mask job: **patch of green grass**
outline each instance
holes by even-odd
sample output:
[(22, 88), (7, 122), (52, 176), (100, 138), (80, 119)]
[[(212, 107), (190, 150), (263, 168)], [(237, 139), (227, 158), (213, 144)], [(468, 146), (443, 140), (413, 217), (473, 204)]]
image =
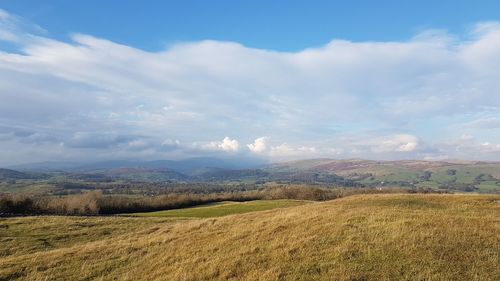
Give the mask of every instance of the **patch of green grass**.
[(385, 175), (380, 178), (380, 181), (389, 182), (389, 183), (393, 182), (409, 182), (407, 183), (417, 182), (419, 179), (419, 174), (415, 173), (395, 174), (391, 174), (393, 173), (386, 175)]
[(152, 212), (128, 214), (132, 216), (151, 217), (189, 217), (202, 218), (217, 217), (229, 215), (268, 210), (278, 208), (282, 208), (301, 205), (308, 203), (310, 201), (294, 200), (254, 200), (256, 201), (240, 202), (223, 202), (188, 208)]
[(439, 183), (432, 181), (424, 181), (417, 183), (415, 186), (418, 188), (426, 188), (439, 189), (440, 185)]
[[(461, 184), (471, 184), (475, 182), (477, 178), (481, 175), (490, 175), (495, 176), (498, 171), (498, 167), (478, 166), (472, 166), (462, 167), (459, 166), (455, 167), (447, 167), (441, 168), (434, 170), (431, 179), (436, 182), (441, 183), (455, 182)], [(447, 172), (453, 170), (456, 172), (454, 174), (450, 174)]]
[(38, 182), (30, 180), (19, 180), (14, 183), (10, 183), (0, 182), (0, 192), (7, 193), (23, 193), (38, 194), (42, 194), (53, 189), (53, 185), (46, 183), (43, 181)]
[(480, 192), (500, 192), (500, 184), (497, 183), (497, 181), (485, 181), (476, 186), (478, 187)]

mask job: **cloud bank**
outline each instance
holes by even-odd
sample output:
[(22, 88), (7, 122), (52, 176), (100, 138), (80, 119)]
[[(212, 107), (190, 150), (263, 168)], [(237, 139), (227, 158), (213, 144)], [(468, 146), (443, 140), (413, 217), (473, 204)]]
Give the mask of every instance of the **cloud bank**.
[[(283, 52), (249, 48), (234, 42), (207, 41), (179, 43), (159, 52), (148, 52), (84, 34), (72, 34), (68, 43), (51, 39), (43, 29), (0, 9), (0, 107), (0, 165), (43, 160), (139, 158), (146, 159), (180, 158), (204, 155), (252, 155), (273, 161), (317, 157), (391, 159), (418, 158), (422, 159), (455, 158), (500, 160), (500, 61), (500, 22), (478, 23), (463, 34), (455, 35), (429, 30), (401, 42), (353, 42), (335, 39), (322, 47), (306, 49), (298, 52)], [(470, 135), (474, 139), (462, 140), (461, 135)]]

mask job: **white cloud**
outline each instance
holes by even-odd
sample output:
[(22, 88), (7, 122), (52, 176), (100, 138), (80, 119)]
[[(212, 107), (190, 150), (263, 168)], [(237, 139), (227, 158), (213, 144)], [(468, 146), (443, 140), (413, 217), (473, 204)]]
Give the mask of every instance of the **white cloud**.
[(44, 34), (47, 32), (39, 26), (30, 22), (27, 20), (18, 16), (11, 14), (4, 10), (0, 8), (0, 41), (5, 41), (13, 43), (20, 44), (24, 43), (28, 41), (36, 34)]
[(394, 135), (389, 135), (375, 136), (371, 135), (355, 137), (355, 139), (351, 136), (346, 140), (345, 147), (353, 149), (358, 154), (368, 154), (373, 153), (377, 154), (392, 153), (405, 153), (414, 152), (418, 150), (419, 146), (419, 141), (417, 137), (412, 135), (406, 134), (396, 134)]
[(12, 16), (4, 10), (0, 9), (0, 40), (14, 42), (18, 42), (19, 38), (15, 33), (16, 25), (16, 21), (13, 16)]
[(199, 146), (203, 149), (210, 150), (220, 150), (228, 152), (237, 152), (239, 149), (239, 143), (236, 139), (232, 139), (228, 137), (226, 137), (221, 141), (215, 141)]
[(238, 141), (234, 139), (230, 139), (229, 137), (225, 137), (222, 142), (222, 143), (218, 145), (219, 148), (225, 151), (238, 151), (239, 147), (239, 143)]
[[(500, 155), (500, 142), (483, 141), (474, 136), (466, 134), (460, 137), (441, 144), (442, 151), (448, 153), (448, 158), (462, 159), (483, 160), (492, 160), (496, 161)], [(451, 155), (454, 157), (449, 157)]]
[(417, 137), (410, 135), (395, 135), (383, 141), (382, 142), (379, 147), (382, 151), (386, 150), (388, 151), (409, 152), (414, 151), (416, 150), (418, 145), (418, 141)]
[(267, 149), (268, 142), (269, 138), (264, 136), (265, 137), (261, 137), (254, 140), (254, 143), (250, 144), (247, 144), (247, 146), (250, 151), (254, 153), (261, 153), (266, 151)]
[(496, 143), (485, 142), (481, 144), (481, 149), (485, 151), (486, 152), (500, 152), (500, 144)]

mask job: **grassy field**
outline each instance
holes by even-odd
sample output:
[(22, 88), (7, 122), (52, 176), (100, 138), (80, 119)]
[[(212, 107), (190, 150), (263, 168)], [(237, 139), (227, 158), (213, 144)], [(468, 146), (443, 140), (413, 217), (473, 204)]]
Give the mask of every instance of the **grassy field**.
[(34, 217), (1, 219), (0, 224), (0, 280), (498, 280), (500, 273), (500, 195), (400, 195), (388, 194), (354, 196), (327, 202), (215, 218), (185, 219), (150, 217)]
[(42, 194), (47, 192), (53, 189), (53, 186), (42, 181), (37, 182), (30, 180), (19, 180), (15, 183), (10, 183), (0, 182), (0, 193), (17, 193)]
[(257, 211), (261, 211), (280, 208), (303, 205), (304, 204), (311, 203), (310, 201), (294, 200), (254, 200), (256, 201), (240, 202), (222, 202), (204, 205), (202, 206), (187, 208), (162, 211), (141, 213), (127, 214), (131, 216), (150, 217), (185, 217), (204, 218), (217, 217), (235, 214), (239, 214)]
[[(380, 185), (428, 188), (438, 190), (465, 191), (473, 191), (483, 193), (500, 193), (500, 163), (481, 163), (453, 161), (448, 162), (438, 161), (393, 161), (347, 160), (317, 159), (303, 160), (276, 164), (267, 170), (271, 172), (290, 172), (297, 173), (306, 171), (317, 173), (327, 173), (339, 175), (356, 183), (371, 186), (376, 186)], [(466, 187), (474, 190), (465, 190)]]

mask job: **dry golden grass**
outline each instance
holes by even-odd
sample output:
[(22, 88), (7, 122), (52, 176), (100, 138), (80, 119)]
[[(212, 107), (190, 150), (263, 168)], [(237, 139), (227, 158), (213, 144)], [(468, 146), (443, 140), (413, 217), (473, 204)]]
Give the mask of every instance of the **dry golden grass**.
[[(500, 196), (452, 195), (392, 195), (355, 196), (322, 203), (316, 203), (295, 207), (216, 218), (177, 221), (154, 218), (75, 218), (63, 217), (6, 219), (0, 222), (0, 233), (19, 233), (8, 243), (19, 245), (16, 251), (0, 257), (0, 280), (242, 280), (497, 280), (500, 275)], [(59, 219), (61, 225), (76, 223), (80, 220), (91, 223), (107, 220), (84, 229), (89, 236), (68, 231), (68, 240), (49, 249), (41, 249), (22, 236), (29, 234), (64, 235), (66, 228), (54, 226), (57, 233), (47, 234), (42, 226), (57, 224)], [(109, 227), (110, 235), (94, 235), (104, 227)], [(23, 233), (15, 232), (19, 228), (27, 228)]]

